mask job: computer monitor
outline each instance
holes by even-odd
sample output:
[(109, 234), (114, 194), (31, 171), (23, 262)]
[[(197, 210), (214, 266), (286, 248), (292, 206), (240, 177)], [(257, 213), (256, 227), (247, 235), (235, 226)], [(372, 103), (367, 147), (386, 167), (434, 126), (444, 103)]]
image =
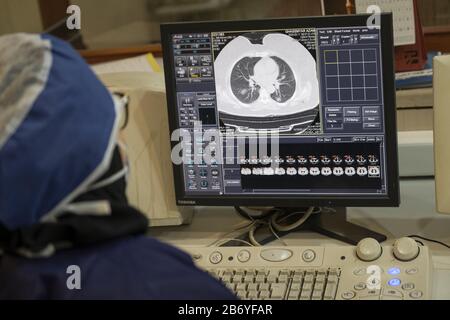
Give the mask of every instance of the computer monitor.
[(172, 155), (177, 203), (181, 205), (302, 207), (309, 206), (343, 207), (350, 206), (398, 206), (399, 199), (392, 18), (391, 14), (380, 14), (379, 25), (367, 23), (372, 17), (361, 15), (258, 20), (162, 24), (161, 28), (168, 109), (173, 151)]

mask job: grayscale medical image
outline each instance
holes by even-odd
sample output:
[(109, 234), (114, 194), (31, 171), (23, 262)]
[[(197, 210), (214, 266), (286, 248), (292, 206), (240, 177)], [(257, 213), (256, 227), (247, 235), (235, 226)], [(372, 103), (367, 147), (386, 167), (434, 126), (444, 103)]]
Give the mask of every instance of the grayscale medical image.
[(226, 127), (231, 127), (241, 132), (251, 132), (261, 130), (276, 130), (281, 133), (298, 134), (303, 134), (311, 125), (320, 126), (319, 107), (319, 86), (316, 68), (316, 62), (312, 54), (297, 40), (285, 34), (276, 32), (268, 33), (246, 33), (237, 36), (223, 46), (214, 61), (218, 110), (222, 124)]

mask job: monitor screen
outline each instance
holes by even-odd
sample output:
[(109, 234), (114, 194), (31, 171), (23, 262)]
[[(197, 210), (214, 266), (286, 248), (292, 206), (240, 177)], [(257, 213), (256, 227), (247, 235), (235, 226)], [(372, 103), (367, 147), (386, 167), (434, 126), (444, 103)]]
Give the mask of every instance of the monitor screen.
[(367, 25), (367, 16), (284, 19), (253, 21), (168, 24), (162, 26), (167, 96), (173, 148), (172, 156), (178, 204), (242, 205), (246, 204), (265, 205), (394, 205), (398, 204), (398, 184), (395, 115), (395, 92), (393, 80), (392, 28), (390, 15), (383, 15), (379, 25)]

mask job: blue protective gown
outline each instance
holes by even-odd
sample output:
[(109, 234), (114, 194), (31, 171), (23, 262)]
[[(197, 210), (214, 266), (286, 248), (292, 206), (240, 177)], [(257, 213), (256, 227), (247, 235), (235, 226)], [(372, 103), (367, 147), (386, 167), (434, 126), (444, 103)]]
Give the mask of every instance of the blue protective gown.
[[(207, 299), (211, 300), (224, 299), (235, 299), (234, 295), (215, 279), (195, 267), (190, 257), (177, 249), (146, 236), (135, 236), (90, 247), (60, 251), (52, 257), (43, 259), (29, 259), (10, 255), (6, 255), (0, 258), (0, 300), (5, 299), (140, 299), (188, 300)], [(72, 274), (65, 273), (70, 265), (77, 265), (80, 269), (81, 289), (68, 290), (67, 281)]]

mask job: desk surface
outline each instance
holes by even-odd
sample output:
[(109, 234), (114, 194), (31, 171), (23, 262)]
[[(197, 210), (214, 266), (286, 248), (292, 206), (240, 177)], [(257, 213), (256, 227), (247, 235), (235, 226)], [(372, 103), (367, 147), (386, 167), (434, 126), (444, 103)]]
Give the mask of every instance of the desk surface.
[[(435, 197), (433, 179), (410, 179), (400, 181), (402, 205), (398, 208), (348, 208), (348, 220), (384, 234), (388, 237), (387, 244), (391, 243), (397, 238), (404, 236), (415, 234), (445, 242), (450, 244), (450, 216), (436, 214), (434, 201)], [(178, 227), (162, 227), (152, 228), (149, 233), (152, 236), (174, 245), (193, 246), (206, 246), (225, 236), (229, 238), (237, 234), (227, 234), (245, 224), (245, 220), (235, 214), (233, 209), (228, 207), (224, 208), (212, 207), (207, 208), (198, 207), (192, 224)], [(433, 276), (433, 298), (438, 299), (450, 299), (450, 250), (434, 243), (427, 243), (432, 251), (435, 268)], [(313, 233), (292, 233), (283, 238), (287, 245), (297, 246), (314, 245), (342, 245), (342, 242)]]

